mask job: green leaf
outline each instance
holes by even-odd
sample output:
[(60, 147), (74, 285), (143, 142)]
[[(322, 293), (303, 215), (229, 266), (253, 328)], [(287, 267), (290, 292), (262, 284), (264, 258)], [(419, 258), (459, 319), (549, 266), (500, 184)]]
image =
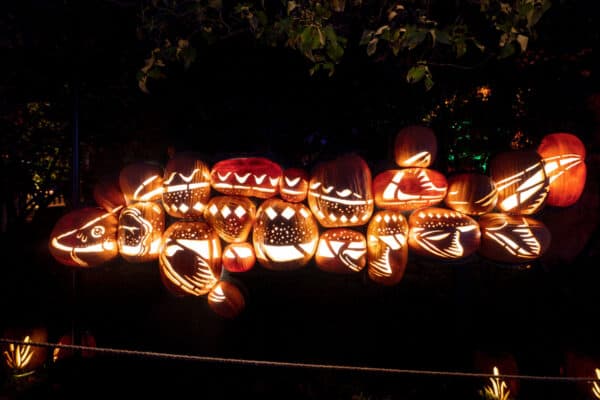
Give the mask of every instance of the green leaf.
[(411, 83), (416, 83), (420, 81), (425, 77), (427, 70), (427, 66), (423, 64), (419, 64), (410, 68), (407, 73), (406, 78), (407, 82), (413, 84)]
[(372, 39), (374, 35), (374, 31), (372, 30), (364, 30), (362, 33), (361, 38), (358, 44), (362, 46), (368, 44)]
[(448, 32), (444, 30), (435, 30), (436, 32), (436, 38), (437, 42), (445, 45), (449, 45), (451, 44), (451, 40)]
[(503, 59), (511, 56), (516, 53), (516, 49), (513, 43), (509, 43), (502, 47), (501, 46), (500, 52), (498, 56), (499, 59)]
[(336, 42), (332, 42), (327, 48), (327, 53), (329, 57), (332, 61), (337, 62), (341, 59), (344, 53), (344, 48), (341, 46)]

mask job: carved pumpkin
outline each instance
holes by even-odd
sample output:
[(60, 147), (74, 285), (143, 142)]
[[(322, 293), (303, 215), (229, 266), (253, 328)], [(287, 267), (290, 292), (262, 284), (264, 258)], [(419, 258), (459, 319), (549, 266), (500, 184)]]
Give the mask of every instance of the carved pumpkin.
[(246, 197), (238, 196), (217, 196), (210, 199), (204, 212), (204, 218), (216, 231), (220, 238), (229, 243), (240, 243), (246, 241), (251, 230), (256, 216), (256, 207), (252, 200)]
[(358, 226), (366, 224), (374, 211), (374, 202), (372, 194), (372, 176), (368, 165), (360, 156), (350, 154), (339, 157), (331, 161), (319, 163), (315, 168), (309, 184), (308, 203), (311, 210), (321, 225), (327, 228), (335, 227)]
[(583, 192), (586, 180), (587, 170), (585, 162), (586, 152), (585, 147), (581, 140), (575, 135), (568, 133), (553, 133), (544, 136), (537, 149), (538, 154), (542, 157), (544, 165), (545, 172), (549, 180), (549, 193), (547, 201), (547, 205), (562, 207), (567, 207), (574, 204), (580, 197)]
[(126, 261), (135, 263), (140, 262), (145, 262), (157, 259), (159, 254), (162, 239), (162, 235), (165, 229), (165, 212), (163, 208), (155, 202), (138, 202), (124, 208), (119, 215), (117, 239), (119, 253)]
[(224, 248), (222, 256), (222, 264), (224, 269), (230, 272), (246, 272), (253, 268), (256, 262), (256, 258), (253, 245), (247, 242), (243, 242), (241, 243), (230, 243)]
[(237, 317), (245, 308), (245, 300), (243, 295), (239, 288), (233, 283), (226, 281), (219, 281), (212, 289), (208, 295), (208, 305), (214, 312), (222, 317), (229, 319)]
[(600, 370), (600, 362), (596, 354), (592, 355), (569, 349), (565, 351), (561, 365), (561, 375), (571, 378), (591, 378), (597, 381), (585, 380), (578, 381), (575, 388), (579, 396), (573, 396), (573, 398), (590, 399), (600, 399)]
[(86, 207), (79, 209), (73, 210), (62, 216), (56, 223), (51, 233), (49, 247), (50, 252), (55, 259), (62, 264), (75, 267), (94, 267), (104, 263), (118, 256), (119, 252), (117, 243), (118, 209), (110, 213), (100, 207)]
[(254, 197), (265, 199), (275, 196), (279, 193), (279, 187), (282, 174), (282, 168), (276, 163), (268, 159), (259, 157), (240, 157), (219, 161), (212, 167), (211, 174), (211, 184), (214, 189), (221, 193), (228, 195)]
[(500, 376), (505, 375), (519, 375), (518, 366), (516, 360), (512, 354), (503, 352), (493, 352), (475, 351), (474, 358), (475, 370), (482, 373), (488, 373), (491, 375), (484, 384), (481, 391), (486, 399), (509, 399), (518, 398), (519, 388), (519, 379), (508, 379)]
[(346, 228), (332, 228), (323, 232), (320, 236), (315, 257), (315, 263), (318, 268), (324, 271), (334, 273), (353, 273), (361, 271), (366, 266), (366, 261), (367, 245), (365, 237), (362, 233)]
[(315, 253), (319, 236), (318, 224), (308, 208), (303, 203), (290, 203), (277, 198), (266, 200), (259, 206), (253, 232), (253, 241), (256, 257), (260, 264), (266, 268), (274, 270), (292, 270), (305, 266)]
[(548, 195), (549, 183), (545, 173), (541, 156), (534, 151), (524, 150), (514, 150), (500, 153), (494, 156), (490, 163), (490, 175), (495, 184), (498, 191), (498, 201), (497, 206), (500, 211), (514, 214), (531, 215), (541, 210)]
[[(59, 362), (71, 358), (76, 354), (76, 351), (70, 348), (62, 347), (54, 347), (52, 354), (52, 362)], [(88, 347), (96, 347), (96, 338), (88, 331), (78, 334), (79, 339), (77, 345)], [(71, 334), (66, 334), (61, 336), (57, 343), (60, 345), (73, 345), (73, 338)], [(89, 358), (94, 356), (95, 352), (92, 350), (77, 350), (77, 353), (84, 358)]]
[(177, 153), (167, 162), (164, 172), (162, 200), (165, 209), (168, 214), (176, 218), (197, 218), (201, 217), (209, 199), (211, 190), (210, 181), (211, 179), (209, 166), (201, 160), (197, 154), (193, 153)]
[(97, 205), (109, 212), (117, 208), (125, 206), (127, 203), (119, 184), (119, 177), (117, 173), (112, 175), (107, 175), (101, 178), (93, 187), (93, 197)]
[(284, 200), (290, 202), (301, 202), (305, 200), (308, 194), (309, 176), (305, 170), (298, 168), (289, 168), (284, 170), (280, 184), (280, 197)]
[(444, 175), (431, 169), (423, 168), (407, 168), (405, 169), (396, 169), (383, 171), (376, 176), (373, 182), (373, 188), (375, 200), (375, 204), (380, 208), (386, 209), (408, 211), (423, 207), (434, 206), (443, 201), (447, 191), (447, 181)]
[(465, 214), (478, 216), (492, 211), (497, 204), (498, 194), (494, 182), (486, 175), (473, 172), (461, 173), (453, 175), (448, 179), (448, 190), (444, 201), (447, 206), (455, 210)]
[(447, 260), (464, 258), (476, 252), (480, 244), (481, 235), (478, 223), (472, 218), (457, 211), (435, 207), (429, 207), (416, 210), (412, 212), (408, 219), (409, 229), (409, 237), (408, 242), (411, 249), (417, 254), (432, 258)]
[(480, 217), (479, 221), (482, 237), (479, 252), (481, 255), (495, 261), (510, 263), (516, 263), (534, 260), (543, 255), (550, 245), (551, 237), (550, 232), (543, 223), (530, 217), (514, 215), (509, 215), (501, 213), (489, 213)]
[(3, 334), (3, 338), (25, 342), (20, 344), (10, 343), (2, 343), (2, 355), (4, 364), (10, 371), (14, 375), (19, 375), (31, 373), (42, 366), (47, 361), (47, 347), (30, 344), (26, 343), (46, 343), (48, 340), (48, 333), (46, 328), (41, 326), (34, 327), (13, 327), (5, 328)]
[(396, 135), (394, 143), (394, 156), (396, 163), (399, 167), (429, 167), (434, 161), (437, 154), (437, 139), (433, 130), (425, 126), (411, 125), (401, 129)]
[(128, 205), (140, 201), (153, 201), (162, 199), (163, 187), (163, 168), (159, 164), (144, 161), (129, 164), (122, 168), (119, 175), (119, 185)]
[(367, 230), (368, 262), (368, 272), (369, 278), (375, 282), (385, 285), (393, 285), (398, 283), (404, 275), (408, 258), (408, 247), (407, 242), (409, 229), (407, 219), (400, 211), (388, 210), (383, 210), (377, 212), (370, 221)]
[(188, 295), (201, 296), (207, 294), (219, 280), (221, 273), (221, 247), (220, 240), (214, 229), (204, 222), (198, 221), (176, 221), (167, 228), (163, 235), (163, 240), (159, 256), (160, 272), (166, 287), (177, 295)]

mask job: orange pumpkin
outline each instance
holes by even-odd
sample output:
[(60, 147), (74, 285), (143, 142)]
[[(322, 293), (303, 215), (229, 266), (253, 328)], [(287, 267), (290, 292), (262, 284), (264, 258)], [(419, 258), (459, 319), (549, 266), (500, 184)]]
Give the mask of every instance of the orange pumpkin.
[(247, 242), (242, 242), (240, 243), (230, 243), (223, 249), (222, 260), (223, 267), (226, 271), (233, 272), (246, 272), (252, 269), (256, 262), (256, 258), (253, 245)]
[(240, 243), (246, 240), (252, 228), (256, 215), (256, 207), (252, 200), (247, 197), (239, 196), (217, 196), (210, 199), (204, 212), (204, 218), (216, 231), (220, 238), (229, 243)]
[(124, 208), (119, 215), (117, 239), (119, 253), (126, 261), (135, 263), (140, 262), (145, 262), (157, 259), (159, 254), (162, 239), (162, 235), (165, 229), (165, 212), (163, 208), (155, 202), (137, 202)]
[(370, 279), (380, 284), (387, 285), (393, 285), (399, 283), (404, 275), (408, 258), (408, 250), (407, 239), (409, 230), (407, 221), (405, 217), (400, 211), (388, 210), (383, 210), (377, 212), (370, 221), (367, 230), (368, 262), (368, 274)]
[[(52, 362), (59, 362), (71, 358), (76, 354), (76, 351), (70, 348), (64, 347), (54, 347), (52, 355)], [(77, 345), (88, 347), (96, 347), (96, 339), (88, 330), (78, 335), (78, 341)], [(60, 345), (74, 345), (73, 340), (73, 335), (69, 334), (65, 334), (56, 342)], [(95, 352), (92, 350), (82, 350), (77, 352), (84, 358), (89, 358), (94, 356)]]
[(423, 207), (427, 207), (436, 205), (442, 202), (447, 192), (447, 181), (444, 175), (434, 170), (425, 168), (407, 168), (405, 169), (396, 169), (383, 171), (376, 176), (373, 182), (373, 187), (375, 203), (379, 208), (395, 210), (408, 211)]
[(290, 202), (301, 202), (305, 200), (308, 194), (309, 176), (305, 170), (298, 168), (288, 168), (283, 171), (283, 175), (280, 184), (280, 197), (284, 200)]
[(411, 125), (400, 129), (396, 135), (394, 142), (394, 156), (396, 164), (400, 167), (429, 167), (434, 161), (437, 154), (437, 139), (434, 131), (430, 128), (423, 126), (415, 125)]
[(229, 319), (237, 317), (245, 308), (245, 299), (242, 292), (234, 283), (226, 281), (219, 281), (211, 290), (208, 296), (208, 305), (214, 312), (222, 317)]
[(478, 216), (492, 211), (497, 204), (498, 194), (494, 183), (489, 176), (473, 172), (455, 174), (448, 178), (448, 190), (444, 202), (448, 207), (465, 214)]
[(162, 201), (165, 209), (168, 214), (176, 218), (197, 218), (202, 217), (205, 208), (210, 196), (211, 186), (210, 168), (205, 162), (201, 160), (198, 154), (191, 152), (182, 152), (174, 155), (167, 163), (164, 171)]
[(163, 187), (163, 167), (156, 163), (143, 161), (129, 164), (122, 168), (119, 175), (119, 185), (128, 205), (140, 201), (153, 201), (162, 199)]
[(211, 174), (211, 184), (214, 189), (219, 192), (228, 195), (255, 197), (262, 199), (266, 199), (274, 196), (279, 193), (279, 187), (282, 174), (282, 168), (276, 163), (268, 159), (260, 157), (240, 157), (219, 161), (212, 167)]
[(4, 329), (3, 338), (22, 342), (24, 343), (3, 343), (1, 348), (4, 364), (12, 374), (19, 375), (31, 373), (42, 366), (47, 361), (47, 348), (44, 346), (38, 346), (30, 343), (46, 343), (48, 340), (48, 333), (46, 328), (41, 326), (27, 327), (18, 326), (20, 327), (8, 327)]
[(361, 271), (366, 266), (366, 258), (367, 246), (365, 238), (362, 233), (346, 228), (332, 228), (325, 231), (320, 235), (315, 258), (315, 263), (318, 268), (324, 271), (334, 273), (353, 273)]
[(484, 398), (497, 399), (507, 399), (518, 398), (519, 388), (519, 379), (507, 379), (500, 376), (505, 375), (519, 375), (518, 365), (515, 358), (512, 354), (503, 352), (493, 352), (475, 351), (474, 358), (475, 370), (482, 373), (488, 373), (491, 375), (482, 386), (481, 392), (484, 393)]
[(97, 205), (103, 208), (107, 211), (112, 211), (116, 208), (122, 207), (127, 204), (125, 197), (120, 187), (118, 174), (104, 176), (93, 186), (93, 197)]

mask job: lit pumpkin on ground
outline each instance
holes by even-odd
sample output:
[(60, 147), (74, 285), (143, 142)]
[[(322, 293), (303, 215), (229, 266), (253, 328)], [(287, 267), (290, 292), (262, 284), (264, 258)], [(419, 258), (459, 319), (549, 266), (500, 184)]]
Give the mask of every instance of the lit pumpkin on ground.
[(241, 272), (246, 272), (252, 269), (256, 262), (256, 258), (253, 245), (247, 242), (243, 242), (241, 243), (230, 243), (224, 247), (222, 257), (222, 262), (223, 268), (227, 271), (236, 273)]
[(542, 256), (549, 247), (551, 240), (551, 233), (542, 222), (526, 216), (510, 215), (502, 213), (489, 213), (480, 217), (479, 221), (482, 237), (479, 252), (482, 256), (495, 261), (510, 263), (516, 263), (534, 260)]
[(411, 250), (420, 255), (443, 260), (449, 260), (465, 258), (476, 252), (480, 245), (481, 233), (477, 221), (467, 215), (453, 210), (436, 207), (429, 207), (416, 210), (412, 212), (408, 219), (409, 229), (409, 238), (408, 242)]
[(215, 230), (206, 223), (199, 221), (176, 221), (165, 230), (159, 257), (160, 272), (166, 287), (177, 295), (188, 295), (201, 296), (207, 294), (219, 280), (221, 273), (221, 247), (220, 240)]
[(211, 290), (207, 298), (209, 307), (217, 314), (224, 318), (230, 319), (238, 316), (245, 308), (245, 299), (243, 294), (239, 288), (233, 283), (226, 281), (219, 281)]
[(162, 199), (163, 187), (163, 170), (162, 166), (156, 163), (143, 161), (129, 164), (122, 168), (119, 175), (119, 185), (128, 205), (140, 201), (153, 201)]
[(541, 156), (534, 151), (524, 150), (515, 150), (496, 154), (490, 162), (490, 176), (496, 186), (498, 193), (498, 199), (497, 208), (502, 212), (514, 214), (530, 215), (539, 211), (544, 205), (548, 195), (549, 185)]
[(163, 177), (163, 188), (162, 199), (163, 205), (167, 213), (176, 218), (197, 218), (202, 217), (205, 208), (210, 196), (211, 187), (210, 182), (211, 179), (209, 166), (201, 160), (198, 154), (185, 152), (175, 154), (166, 164)]
[(321, 163), (316, 166), (313, 172), (309, 183), (308, 200), (309, 207), (321, 225), (325, 228), (358, 226), (366, 224), (374, 212), (374, 202), (372, 192), (372, 178), (369, 166), (359, 155), (348, 154), (330, 161)]
[(215, 196), (210, 199), (204, 212), (204, 218), (216, 231), (220, 238), (229, 243), (240, 243), (246, 241), (252, 229), (253, 224), (256, 217), (256, 207), (253, 201), (247, 197), (239, 196)]
[(211, 184), (214, 189), (219, 192), (228, 195), (254, 197), (265, 199), (273, 197), (279, 193), (279, 187), (283, 172), (281, 166), (274, 162), (268, 159), (260, 157), (240, 157), (220, 161), (213, 165), (211, 172)]
[(373, 187), (375, 203), (379, 208), (395, 210), (408, 211), (423, 207), (433, 206), (442, 202), (446, 196), (448, 185), (447, 181), (444, 175), (434, 170), (425, 168), (407, 168), (405, 169), (396, 169), (383, 171), (376, 176), (373, 182)]
[(486, 373), (491, 375), (485, 382), (481, 390), (484, 399), (506, 400), (518, 398), (519, 388), (519, 380), (515, 378), (505, 378), (501, 375), (519, 375), (518, 365), (515, 358), (511, 353), (499, 352), (493, 352), (475, 351), (473, 359), (475, 370), (481, 373)]
[(119, 253), (126, 261), (134, 263), (141, 262), (145, 262), (157, 259), (159, 254), (162, 238), (165, 228), (165, 212), (163, 208), (155, 202), (138, 202), (124, 208), (119, 215), (117, 239)]
[(583, 192), (586, 180), (587, 168), (585, 163), (586, 151), (583, 142), (575, 135), (568, 133), (552, 133), (543, 137), (537, 149), (538, 154), (542, 157), (544, 165), (545, 172), (549, 180), (549, 192), (547, 202), (548, 205), (560, 207), (567, 207), (572, 205), (579, 199)]
[(253, 232), (253, 241), (256, 257), (260, 264), (270, 270), (293, 270), (305, 266), (315, 254), (319, 237), (319, 227), (308, 207), (301, 203), (290, 203), (277, 198), (266, 200), (259, 206)]
[(50, 235), (49, 249), (52, 256), (62, 264), (74, 267), (94, 267), (104, 263), (116, 257), (119, 253), (117, 241), (118, 215), (118, 210), (110, 212), (98, 207), (86, 207), (79, 209), (73, 210), (62, 216), (56, 223)]
[(48, 330), (44, 327), (39, 326), (37, 327), (13, 327), (5, 328), (3, 334), (3, 338), (22, 342), (24, 343), (2, 343), (2, 353), (4, 364), (13, 375), (20, 375), (32, 373), (46, 362), (48, 353), (46, 346), (40, 346), (28, 343), (46, 343), (48, 340)]
[(433, 130), (425, 126), (411, 125), (403, 128), (397, 133), (394, 142), (394, 156), (396, 164), (400, 167), (429, 167), (434, 161), (437, 154), (437, 139)]
[(444, 201), (448, 207), (465, 214), (478, 216), (492, 211), (495, 207), (497, 203), (498, 195), (495, 184), (489, 176), (478, 173), (470, 172), (468, 173), (460, 173), (453, 175), (448, 178), (448, 187), (447, 194)]
[(368, 274), (370, 279), (380, 284), (387, 285), (393, 285), (399, 283), (404, 275), (408, 258), (408, 246), (407, 241), (409, 229), (406, 217), (399, 211), (387, 210), (377, 211), (370, 221), (367, 230), (368, 262)]
[(118, 174), (114, 174), (112, 175), (107, 175), (101, 178), (93, 187), (93, 197), (97, 205), (110, 212), (117, 208), (125, 206), (127, 203), (124, 195), (120, 188)]
[[(92, 357), (96, 354), (94, 350), (76, 350), (66, 347), (54, 347), (52, 354), (52, 362), (59, 362), (74, 357), (77, 352), (82, 358), (88, 358)], [(82, 346), (96, 348), (96, 339), (90, 332), (86, 331), (77, 336), (76, 343), (73, 343), (73, 338), (71, 334), (66, 334), (60, 337), (57, 344), (67, 346), (74, 345), (74, 344)]]
[(365, 237), (362, 233), (346, 228), (332, 228), (325, 231), (320, 235), (317, 250), (315, 256), (315, 263), (318, 268), (324, 271), (334, 273), (353, 273), (361, 271), (366, 265), (366, 260), (367, 246)]
[(289, 168), (284, 170), (280, 184), (280, 197), (284, 200), (290, 202), (301, 202), (306, 199), (308, 192), (309, 178), (308, 174), (305, 170), (298, 168)]

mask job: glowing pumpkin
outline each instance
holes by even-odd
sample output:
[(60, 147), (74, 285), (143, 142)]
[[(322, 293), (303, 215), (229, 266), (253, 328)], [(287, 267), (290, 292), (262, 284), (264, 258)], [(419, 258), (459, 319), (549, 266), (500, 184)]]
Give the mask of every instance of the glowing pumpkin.
[(408, 248), (407, 241), (409, 229), (407, 219), (400, 211), (386, 210), (382, 210), (377, 212), (370, 221), (367, 230), (368, 264), (368, 277), (375, 282), (385, 285), (393, 285), (398, 283), (404, 275), (408, 258)]
[(233, 283), (226, 281), (219, 281), (212, 289), (208, 295), (208, 305), (214, 312), (222, 317), (229, 319), (234, 318), (240, 314), (245, 309), (245, 299), (240, 289)]
[(20, 375), (32, 373), (46, 362), (47, 358), (47, 348), (44, 346), (40, 346), (28, 343), (46, 343), (48, 340), (48, 333), (46, 328), (41, 326), (35, 327), (13, 327), (5, 328), (3, 334), (3, 338), (22, 342), (24, 343), (2, 343), (2, 353), (4, 364), (10, 371), (14, 375)]
[(266, 268), (274, 270), (290, 270), (297, 269), (306, 265), (314, 255), (318, 244), (319, 232), (318, 224), (308, 208), (303, 203), (292, 203), (276, 198), (266, 200), (259, 206), (253, 232), (253, 241), (256, 257), (260, 264)]
[(568, 133), (552, 133), (543, 137), (537, 149), (538, 154), (542, 157), (544, 165), (545, 172), (549, 180), (549, 193), (547, 201), (547, 205), (562, 207), (567, 207), (574, 204), (579, 199), (583, 192), (586, 180), (587, 170), (585, 162), (586, 152), (585, 147), (581, 140), (575, 135)]
[(220, 240), (214, 229), (204, 222), (198, 221), (181, 221), (173, 222), (165, 231), (159, 257), (160, 272), (166, 287), (177, 295), (188, 295), (201, 296), (207, 294), (219, 280), (221, 273), (221, 247)]
[(473, 172), (455, 174), (448, 178), (448, 187), (447, 194), (444, 201), (448, 207), (465, 214), (478, 216), (492, 211), (497, 204), (498, 194), (494, 183), (489, 176)]
[[(54, 347), (52, 354), (52, 362), (59, 362), (70, 358), (75, 357), (76, 351), (70, 348), (64, 347)], [(88, 347), (96, 347), (96, 339), (88, 330), (78, 335), (77, 345)], [(58, 340), (57, 344), (62, 345), (74, 345), (73, 340), (73, 336), (70, 334), (65, 334)], [(92, 350), (82, 350), (77, 352), (82, 358), (89, 358), (94, 356), (95, 352)]]
[(117, 208), (124, 207), (127, 203), (124, 195), (120, 188), (118, 174), (114, 174), (112, 175), (107, 175), (101, 178), (93, 187), (93, 197), (97, 205), (110, 212)]
[(501, 377), (501, 375), (519, 375), (518, 365), (515, 358), (512, 354), (503, 352), (493, 352), (476, 351), (473, 358), (475, 369), (482, 373), (487, 373), (491, 375), (486, 381), (481, 391), (484, 393), (484, 398), (503, 400), (518, 398), (519, 388), (519, 379)]
[(524, 150), (515, 150), (495, 154), (490, 163), (490, 176), (496, 186), (498, 193), (498, 200), (497, 207), (501, 212), (516, 214), (531, 215), (541, 210), (547, 198), (549, 189), (549, 182), (544, 170), (544, 166), (541, 156), (534, 151)]
[(94, 267), (104, 263), (116, 257), (119, 253), (117, 241), (118, 209), (110, 213), (100, 207), (85, 207), (80, 209), (73, 210), (62, 216), (56, 223), (50, 235), (49, 249), (52, 256), (62, 264), (75, 267)]
[(401, 129), (396, 135), (394, 142), (394, 156), (396, 164), (400, 167), (429, 167), (434, 161), (437, 154), (437, 139), (433, 130), (425, 126), (411, 125)]
[(163, 187), (163, 168), (159, 164), (144, 161), (129, 164), (122, 168), (119, 175), (119, 185), (128, 205), (140, 201), (153, 201), (162, 199)]
[(322, 162), (315, 167), (309, 184), (308, 203), (311, 210), (321, 225), (327, 228), (335, 227), (358, 226), (366, 224), (374, 211), (374, 202), (372, 194), (372, 179), (370, 169), (366, 162), (358, 155), (349, 154), (327, 162)]
[(216, 231), (220, 238), (229, 243), (240, 243), (246, 241), (251, 230), (256, 216), (256, 207), (252, 200), (247, 197), (237, 196), (217, 196), (210, 199), (204, 212), (204, 218)]
[(207, 164), (202, 161), (196, 153), (177, 153), (168, 161), (165, 167), (163, 179), (163, 186), (162, 201), (165, 209), (168, 214), (176, 218), (197, 218), (202, 217), (205, 208), (210, 196), (211, 187), (210, 182), (210, 169)]
[(408, 219), (409, 229), (409, 237), (408, 242), (412, 251), (423, 256), (445, 260), (462, 259), (476, 252), (480, 245), (481, 235), (478, 223), (472, 218), (457, 211), (435, 207), (429, 207), (416, 210), (412, 212)]
[(222, 262), (223, 267), (226, 271), (233, 272), (246, 272), (253, 268), (256, 262), (256, 258), (253, 245), (247, 242), (243, 242), (241, 243), (230, 243), (223, 249)]
[(280, 184), (280, 197), (284, 200), (290, 202), (301, 202), (306, 199), (308, 192), (309, 177), (305, 170), (298, 168), (289, 168), (284, 170)]
[(325, 231), (320, 235), (315, 258), (315, 263), (318, 268), (326, 272), (339, 273), (352, 273), (361, 271), (366, 265), (366, 260), (367, 246), (365, 237), (362, 233), (346, 228), (332, 228)]
[(551, 233), (543, 223), (530, 217), (514, 215), (509, 215), (501, 213), (489, 213), (480, 217), (479, 221), (482, 237), (479, 252), (481, 255), (495, 261), (511, 263), (516, 263), (528, 261), (536, 259), (543, 255), (549, 247), (551, 239)]
[(120, 255), (127, 261), (133, 263), (150, 261), (158, 258), (163, 233), (165, 229), (165, 212), (163, 208), (155, 202), (138, 202), (124, 208), (119, 215), (118, 225), (117, 242)]
[(213, 165), (211, 172), (211, 184), (214, 189), (219, 192), (228, 195), (254, 197), (265, 199), (272, 197), (278, 194), (281, 177), (283, 172), (281, 167), (276, 163), (268, 159), (260, 157), (239, 157), (220, 161)]
[(447, 181), (444, 175), (434, 170), (425, 168), (408, 168), (404, 169), (396, 169), (383, 171), (376, 176), (373, 182), (373, 188), (376, 207), (386, 209), (408, 211), (423, 207), (434, 206), (443, 201), (447, 191)]

